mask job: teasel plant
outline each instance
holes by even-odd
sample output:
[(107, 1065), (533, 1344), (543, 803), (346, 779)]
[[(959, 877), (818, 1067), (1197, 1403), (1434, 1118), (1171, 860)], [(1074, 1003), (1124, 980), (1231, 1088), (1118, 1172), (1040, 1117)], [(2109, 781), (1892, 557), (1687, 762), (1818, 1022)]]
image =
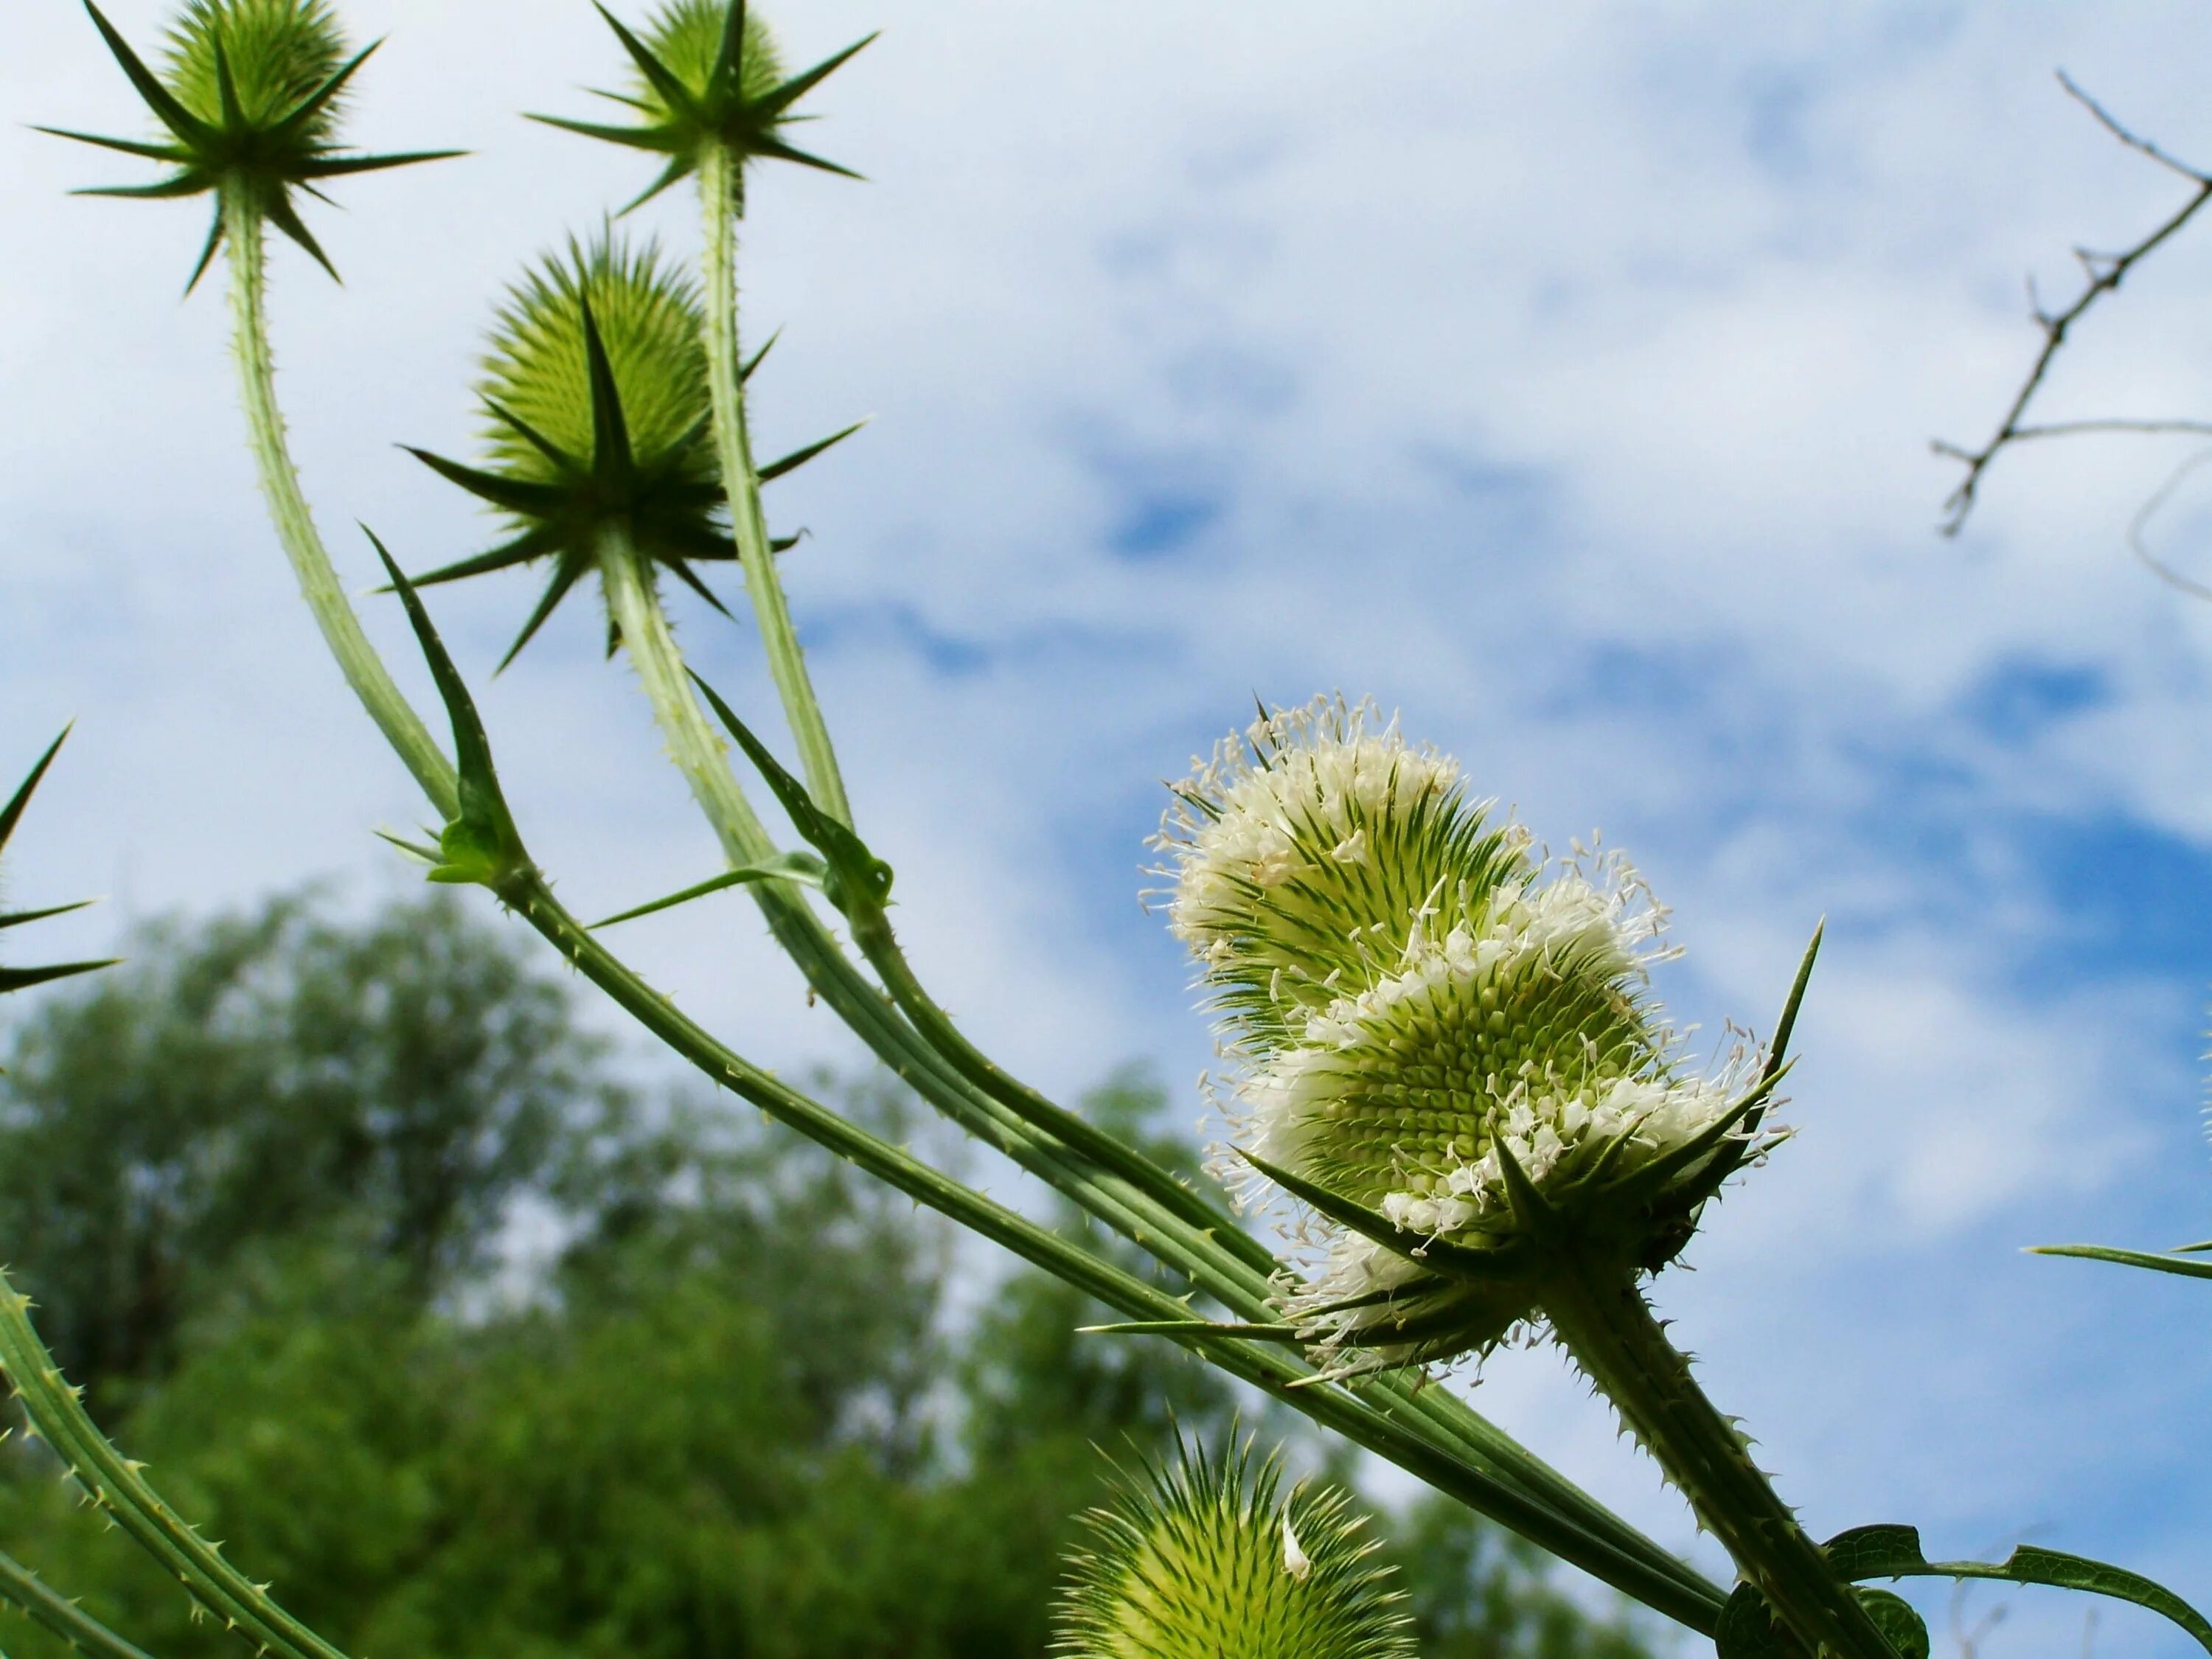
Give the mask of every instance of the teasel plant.
[[(690, 180), (702, 210), (698, 276), (610, 226), (527, 268), (496, 310), (478, 386), (483, 445), (468, 459), (416, 453), (501, 517), (503, 540), (410, 580), (372, 532), (368, 540), (428, 663), (451, 732), (451, 756), (369, 645), (299, 481), (277, 397), (267, 320), (266, 230), (272, 225), (326, 265), (296, 201), (343, 176), (453, 154), (350, 156), (339, 143), (344, 98), (362, 61), (324, 0), (187, 0), (153, 67), (87, 2), (94, 26), (158, 125), (149, 141), (71, 137), (174, 167), (163, 180), (105, 193), (216, 197), (217, 217), (191, 278), (224, 260), (246, 434), (276, 533), (333, 659), (440, 822), (434, 842), (398, 842), (438, 881), (483, 886), (673, 1053), (766, 1114), (1112, 1309), (1121, 1333), (1173, 1341), (1729, 1651), (1917, 1659), (1926, 1640), (1907, 1607), (1857, 1579), (1999, 1572), (1923, 1559), (1909, 1528), (1871, 1528), (1814, 1547), (1702, 1395), (1642, 1303), (1640, 1280), (1679, 1253), (1723, 1182), (1764, 1153), (1802, 971), (1774, 1039), (1711, 1079), (1693, 1079), (1639, 987), (1645, 955), (1627, 936), (1653, 914), (1622, 866), (1546, 877), (1523, 835), (1473, 816), (1440, 758), (1425, 757), (1431, 793), (1328, 841), (1333, 868), (1381, 885), (1352, 905), (1234, 921), (1238, 881), (1286, 898), (1305, 877), (1279, 860), (1227, 874), (1214, 899), (1171, 908), (1251, 1067), (1239, 1113), (1282, 1103), (1278, 1127), (1245, 1136), (1240, 1186), (1267, 1181), (1307, 1207), (1320, 1265), (1279, 1257), (1218, 1194), (1188, 1183), (999, 1067), (933, 998), (890, 926), (893, 874), (857, 823), (792, 619), (763, 489), (855, 431), (849, 427), (764, 465), (753, 459), (745, 398), (765, 349), (740, 350), (737, 257), (749, 169), (772, 163), (847, 172), (791, 142), (805, 98), (868, 42), (790, 74), (764, 21), (739, 0), (672, 0), (634, 27), (602, 8), (627, 72), (618, 122), (536, 118), (656, 161), (637, 202)], [(524, 567), (544, 578), (507, 659), (576, 591), (592, 592), (725, 863), (685, 889), (586, 927), (555, 897), (501, 785), (488, 732), (428, 613), (422, 589)], [(612, 951), (602, 928), (742, 887), (814, 994), (933, 1108), (1147, 1253), (1158, 1274), (1139, 1275), (846, 1121), (680, 1012)], [(1718, 1586), (1563, 1478), (1428, 1371), (1546, 1319), (1734, 1554), (1742, 1583)], [(282, 1659), (336, 1659), (335, 1651), (198, 1538), (90, 1423), (12, 1292), (0, 1297), (0, 1358), (31, 1421), (91, 1496), (214, 1613)], [(1465, 1098), (1417, 1108), (1402, 1161), (1383, 1129), (1313, 1158), (1301, 1115), (1337, 1089), (1376, 1125), (1389, 1116), (1387, 1076), (1331, 1069), (1327, 1021), (1357, 1060), (1367, 1019), (1376, 1052), (1455, 1038), (1418, 1025), (1421, 974), (1442, 983), (1517, 950), (1516, 1054), (1535, 1066), (1519, 1095), (1431, 1054), (1413, 1082)], [(672, 579), (723, 609), (705, 574), (720, 563), (738, 569), (799, 766), (794, 772), (687, 664), (664, 599)], [(1262, 749), (1185, 787), (1170, 861), (1194, 879), (1230, 798), (1313, 738), (1393, 745), (1358, 712), (1267, 716)], [(2010, 1576), (2126, 1595), (2174, 1617), (2212, 1651), (2212, 1626), (2148, 1581), (2047, 1552)], [(799, 844), (781, 845), (755, 805), (748, 777), (775, 803)], [(115, 1659), (129, 1644), (80, 1634)]]

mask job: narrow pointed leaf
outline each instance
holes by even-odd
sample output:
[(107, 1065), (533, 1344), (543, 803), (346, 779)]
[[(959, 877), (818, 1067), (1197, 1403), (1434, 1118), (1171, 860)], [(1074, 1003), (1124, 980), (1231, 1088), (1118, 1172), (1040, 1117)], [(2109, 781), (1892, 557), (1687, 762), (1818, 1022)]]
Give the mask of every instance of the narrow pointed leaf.
[(269, 203), (264, 210), (267, 220), (284, 234), (310, 254), (334, 282), (342, 282), (334, 266), (319, 243), (301, 220), (288, 198), (280, 194)]
[(603, 4), (594, 0), (595, 9), (611, 28), (640, 70), (672, 112), (681, 114), (691, 112), (694, 107), (688, 88), (652, 52), (650, 49)]
[(210, 268), (226, 236), (225, 216), (219, 201), (211, 219), (209, 231), (185, 288), (184, 294), (187, 298), (195, 291), (198, 283)]
[(710, 85), (733, 93), (742, 88), (743, 42), (747, 18), (746, 0), (730, 0), (725, 10), (715, 62), (710, 75)]
[(759, 106), (770, 116), (778, 116), (837, 69), (878, 39), (879, 32), (874, 32), (799, 75), (790, 78), (763, 98)]
[(1535, 1185), (1503, 1137), (1493, 1139), (1492, 1149), (1498, 1158), (1502, 1183), (1514, 1216), (1522, 1228), (1539, 1236), (1551, 1231), (1559, 1213), (1550, 1200)]
[(868, 423), (865, 419), (783, 457), (758, 470), (757, 475), (759, 483), (767, 483), (805, 465), (834, 446), (852, 435)]
[(1303, 1340), (1293, 1328), (1282, 1324), (1254, 1324), (1218, 1323), (1200, 1320), (1184, 1321), (1140, 1321), (1076, 1328), (1078, 1334), (1109, 1334), (1157, 1335), (1174, 1337), (1219, 1337), (1300, 1345)]
[(588, 369), (594, 446), (592, 459), (594, 476), (608, 481), (629, 477), (634, 471), (634, 459), (618, 387), (610, 358), (587, 297), (578, 292)]
[(1923, 1556), (1917, 1528), (1898, 1523), (1856, 1528), (1829, 1540), (1822, 1548), (1837, 1571), (1849, 1580), (1918, 1577), (1986, 1579), (2072, 1589), (2129, 1601), (2163, 1615), (2212, 1653), (2212, 1623), (2182, 1597), (2141, 1574), (2087, 1558), (2033, 1546), (2020, 1546), (2001, 1564), (1966, 1561), (1929, 1562)]
[(670, 569), (687, 586), (719, 613), (726, 617), (732, 616), (726, 607), (683, 558), (662, 561), (665, 567)]
[[(488, 551), (410, 579), (416, 587), (442, 584), (526, 563), (556, 549), (562, 538), (559, 532), (552, 526), (538, 526), (509, 543)], [(376, 590), (380, 592), (393, 592), (388, 586)]]
[(1316, 1212), (1404, 1258), (1450, 1277), (1486, 1282), (1494, 1280), (1513, 1258), (1457, 1244), (1399, 1226), (1384, 1216), (1241, 1148), (1237, 1154), (1257, 1171)]
[(421, 843), (412, 842), (383, 830), (374, 831), (380, 838), (416, 861), (428, 866), (434, 866), (441, 861), (437, 848)]
[(534, 517), (544, 515), (557, 508), (565, 493), (554, 485), (518, 480), (473, 468), (411, 446), (401, 446), (417, 459), (452, 483), (507, 511)]
[(290, 138), (315, 118), (338, 94), (366, 60), (383, 45), (381, 38), (368, 43), (307, 94), (269, 131), (270, 139), (280, 142)]
[(88, 134), (70, 130), (33, 125), (32, 131), (151, 160), (179, 164), (191, 162), (191, 152), (178, 145), (146, 143)]
[(2212, 1279), (2212, 1261), (2184, 1258), (2180, 1256), (2100, 1246), (2075, 1245), (2032, 1247), (2029, 1253), (2049, 1256), (2069, 1257), (2109, 1262), (2191, 1278)]
[(665, 153), (676, 149), (678, 144), (663, 129), (656, 127), (641, 128), (620, 127), (535, 112), (526, 113), (526, 118), (570, 132), (632, 148)]
[(696, 167), (696, 158), (687, 152), (675, 155), (652, 183), (637, 196), (623, 205), (616, 216), (620, 217), (629, 215), (689, 175)]
[(96, 901), (85, 900), (26, 911), (0, 914), (0, 931), (87, 908)]
[(86, 9), (127, 77), (163, 125), (190, 146), (201, 149), (216, 136), (216, 131), (191, 112), (150, 71), (92, 1), (86, 0)]
[(4, 848), (20, 821), (30, 800), (73, 728), (65, 726), (62, 732), (49, 745), (4, 806), (0, 806), (0, 848)]
[(1826, 921), (1825, 917), (1817, 926), (1804, 951), (1774, 1033), (1765, 1073), (1771, 1073), (1784, 1063), (1802, 1002), (1824, 939)]
[(528, 860), (497, 780), (489, 739), (472, 698), (415, 590), (379, 538), (363, 526), (405, 609), (453, 724), (459, 811), (439, 838), (442, 862), (430, 872), (431, 881), (481, 884), (497, 890), (509, 878), (528, 868)]
[(485, 405), (496, 419), (523, 438), (565, 474), (580, 477), (588, 470), (584, 462), (562, 450), (541, 432), (497, 399), (486, 396), (483, 399)]
[(823, 888), (830, 901), (849, 915), (857, 905), (878, 910), (889, 896), (893, 879), (892, 867), (872, 854), (853, 829), (818, 810), (803, 784), (788, 772), (707, 683), (695, 672), (691, 676), (720, 720), (764, 778), (800, 835), (823, 854), (830, 869)]
[(780, 339), (782, 330), (780, 325), (749, 359), (741, 364), (739, 374), (740, 385), (748, 382), (760, 365)]
[(70, 191), (72, 196), (153, 200), (181, 199), (204, 193), (214, 187), (212, 181), (195, 169), (149, 185), (81, 187)]
[(78, 962), (46, 967), (27, 969), (0, 968), (0, 994), (12, 993), (115, 965), (118, 958)]
[(588, 562), (581, 557), (564, 557), (556, 569), (549, 585), (517, 637), (503, 656), (495, 672), (504, 672), (589, 568)]
[(594, 931), (654, 914), (732, 887), (767, 880), (791, 880), (819, 888), (827, 870), (819, 857), (795, 850), (762, 862), (738, 866), (677, 892), (590, 924)]
[(865, 183), (865, 176), (856, 171), (796, 149), (774, 138), (764, 138), (755, 142), (752, 153), (763, 157), (787, 161)]
[(315, 179), (355, 174), (467, 155), (470, 152), (460, 149), (439, 149), (356, 156), (319, 157), (301, 168), (302, 177)]
[(246, 121), (219, 26), (211, 23), (214, 65), (224, 128), (234, 134), (246, 129)]

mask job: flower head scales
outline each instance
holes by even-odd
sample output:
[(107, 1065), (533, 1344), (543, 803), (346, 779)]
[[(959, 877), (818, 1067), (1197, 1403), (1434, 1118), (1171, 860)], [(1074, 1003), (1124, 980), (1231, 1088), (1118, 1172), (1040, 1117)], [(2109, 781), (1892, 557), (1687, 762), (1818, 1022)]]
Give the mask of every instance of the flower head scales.
[(1283, 1311), (1335, 1365), (1415, 1363), (1486, 1348), (1536, 1311), (1547, 1251), (1594, 1251), (1627, 1267), (1657, 1268), (1682, 1248), (1703, 1200), (1750, 1151), (1764, 1086), (1744, 1050), (1710, 1077), (1694, 1071), (1648, 991), (1648, 965), (1663, 952), (1664, 912), (1617, 854), (1546, 860), (1524, 830), (1468, 799), (1454, 762), (1408, 744), (1369, 706), (1328, 700), (1266, 716), (1181, 786), (1158, 842), (1168, 854), (1170, 926), (1192, 950), (1241, 1069), (1231, 1112), (1249, 1198), (1279, 1183), (1316, 1206), (1314, 1271), (1285, 1287)]

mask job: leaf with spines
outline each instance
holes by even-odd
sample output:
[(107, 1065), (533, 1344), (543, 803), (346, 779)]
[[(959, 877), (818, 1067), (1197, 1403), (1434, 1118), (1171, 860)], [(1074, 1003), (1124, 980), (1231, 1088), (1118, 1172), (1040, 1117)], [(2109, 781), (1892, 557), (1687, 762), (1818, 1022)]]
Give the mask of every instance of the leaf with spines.
[(210, 229), (186, 287), (195, 287), (224, 240), (224, 198), (241, 197), (256, 214), (299, 245), (335, 278), (331, 262), (298, 216), (292, 192), (301, 190), (319, 197), (319, 180), (459, 155), (455, 149), (372, 155), (343, 154), (337, 137), (337, 118), (347, 85), (380, 42), (349, 52), (327, 0), (186, 0), (170, 24), (164, 70), (151, 69), (91, 0), (85, 6), (113, 57), (159, 124), (164, 136), (151, 143), (42, 126), (40, 131), (172, 166), (173, 173), (149, 185), (91, 187), (77, 194), (172, 200), (213, 192), (218, 199)]
[(859, 177), (849, 169), (791, 145), (784, 130), (805, 118), (792, 112), (797, 101), (876, 38), (872, 33), (801, 73), (785, 76), (773, 39), (762, 20), (741, 0), (669, 0), (639, 33), (601, 4), (596, 7), (618, 40), (638, 78), (632, 92), (599, 94), (643, 118), (640, 125), (623, 126), (542, 114), (530, 118), (560, 129), (669, 158), (659, 176), (623, 210), (627, 213), (694, 172), (708, 147), (724, 148), (741, 163), (732, 173), (741, 180), (744, 162), (779, 159), (847, 177)]

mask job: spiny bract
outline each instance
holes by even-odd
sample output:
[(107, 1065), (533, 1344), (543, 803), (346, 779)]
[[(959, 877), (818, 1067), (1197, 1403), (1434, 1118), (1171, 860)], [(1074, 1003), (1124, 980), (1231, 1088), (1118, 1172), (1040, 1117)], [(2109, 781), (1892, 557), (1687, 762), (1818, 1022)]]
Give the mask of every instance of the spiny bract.
[[(3, 853), (31, 799), (67, 737), (66, 731), (49, 746), (11, 797), (0, 808), (0, 853)], [(9, 968), (0, 964), (0, 995), (112, 965), (105, 962), (77, 962), (42, 967)], [(86, 901), (24, 911), (0, 913), (0, 931), (83, 908)]]
[[(696, 100), (708, 98), (724, 48), (727, 8), (726, 0), (672, 0), (652, 16), (641, 34), (652, 53)], [(781, 52), (764, 17), (748, 8), (742, 19), (736, 89), (738, 97), (748, 101), (763, 99), (783, 81)], [(634, 98), (648, 120), (665, 121), (677, 115), (652, 79), (639, 70), (634, 76)]]
[(1334, 1487), (1301, 1483), (1283, 1495), (1279, 1455), (1254, 1466), (1249, 1440), (1234, 1453), (1216, 1460), (1179, 1443), (1174, 1462), (1124, 1474), (1112, 1502), (1085, 1516), (1085, 1536), (1057, 1609), (1054, 1651), (1074, 1659), (1412, 1659), (1411, 1621), (1348, 1498)]
[(1617, 855), (1546, 861), (1523, 830), (1468, 800), (1456, 762), (1407, 742), (1369, 706), (1324, 700), (1266, 715), (1180, 786), (1158, 843), (1169, 855), (1171, 927), (1194, 953), (1242, 1070), (1233, 1115), (1239, 1147), (1259, 1167), (1284, 1170), (1358, 1224), (1322, 1228), (1326, 1260), (1285, 1297), (1284, 1311), (1333, 1366), (1414, 1363), (1486, 1348), (1534, 1311), (1547, 1231), (1632, 1267), (1657, 1267), (1686, 1243), (1695, 1208), (1747, 1151), (1747, 1056), (1741, 1053), (1715, 1078), (1691, 1075), (1645, 985), (1646, 965), (1658, 954), (1665, 914)]
[(653, 245), (633, 247), (605, 233), (586, 246), (571, 240), (565, 253), (544, 259), (513, 289), (498, 314), (478, 388), (487, 416), (485, 468), (467, 467), (417, 449), (421, 459), (506, 513), (519, 533), (503, 546), (418, 578), (420, 584), (450, 580), (546, 556), (555, 561), (551, 581), (507, 657), (520, 650), (571, 588), (594, 568), (605, 535), (618, 533), (635, 553), (672, 572), (714, 602), (689, 562), (735, 558), (713, 439), (699, 298), (691, 280), (667, 268)]
[(169, 199), (217, 192), (217, 210), (189, 287), (196, 284), (226, 235), (223, 202), (239, 202), (301, 246), (329, 270), (331, 262), (299, 217), (291, 192), (332, 178), (453, 155), (453, 150), (360, 156), (338, 154), (337, 130), (343, 93), (374, 46), (351, 53), (328, 0), (188, 0), (167, 26), (161, 74), (146, 65), (94, 4), (86, 7), (117, 61), (161, 125), (155, 143), (106, 137), (50, 127), (40, 131), (174, 166), (174, 173), (152, 185), (94, 188), (77, 193)]

